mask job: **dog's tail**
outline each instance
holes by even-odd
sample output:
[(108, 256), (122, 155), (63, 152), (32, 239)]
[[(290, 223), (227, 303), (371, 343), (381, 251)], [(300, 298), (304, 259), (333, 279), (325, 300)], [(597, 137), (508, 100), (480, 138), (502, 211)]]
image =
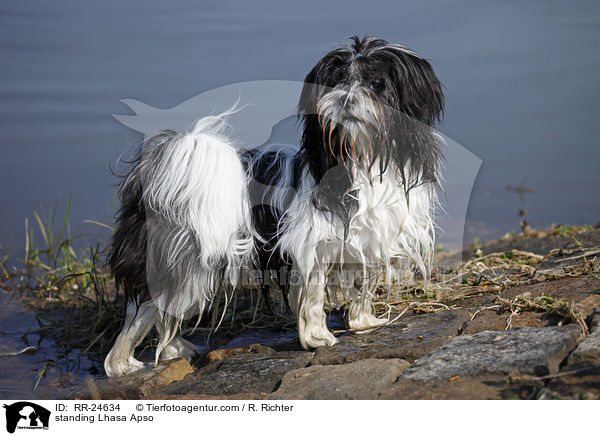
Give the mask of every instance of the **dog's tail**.
[(162, 332), (157, 354), (176, 334), (182, 320), (202, 311), (222, 287), (237, 286), (240, 268), (251, 261), (254, 248), (254, 233), (251, 224), (247, 174), (235, 146), (225, 135), (229, 111), (220, 115), (202, 118), (186, 133), (180, 134), (170, 131), (162, 132), (144, 144), (138, 164), (125, 181), (122, 192), (130, 185), (138, 187), (144, 205), (146, 234), (145, 273), (149, 295), (160, 312), (166, 331)]

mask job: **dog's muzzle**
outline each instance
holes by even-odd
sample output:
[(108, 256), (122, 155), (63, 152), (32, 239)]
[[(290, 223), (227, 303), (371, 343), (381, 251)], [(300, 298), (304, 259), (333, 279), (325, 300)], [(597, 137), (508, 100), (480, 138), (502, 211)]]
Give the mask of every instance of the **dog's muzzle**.
[(324, 138), (324, 142), (331, 152), (342, 157), (348, 157), (356, 162), (370, 159), (373, 154), (373, 148), (384, 136), (382, 131), (385, 109), (368, 88), (358, 85), (335, 88), (320, 99), (317, 105), (318, 114)]

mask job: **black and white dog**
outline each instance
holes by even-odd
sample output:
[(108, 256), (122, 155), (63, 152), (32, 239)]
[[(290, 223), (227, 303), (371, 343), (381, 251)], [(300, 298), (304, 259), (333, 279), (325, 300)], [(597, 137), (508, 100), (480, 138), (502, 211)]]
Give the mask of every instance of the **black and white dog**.
[(346, 305), (349, 328), (358, 329), (373, 327), (385, 321), (374, 316), (371, 301), (379, 284), (417, 269), (425, 276), (432, 259), (434, 242), (434, 214), (441, 159), (440, 138), (432, 128), (441, 115), (444, 102), (442, 87), (429, 63), (410, 49), (378, 39), (353, 37), (350, 42), (326, 54), (306, 77), (297, 112), (303, 128), (301, 148), (274, 145), (243, 151), (226, 137), (226, 119), (229, 113), (202, 118), (185, 134), (163, 131), (144, 144), (139, 160), (120, 186), (121, 206), (108, 258), (117, 286), (123, 288), (128, 298), (125, 324), (104, 364), (108, 376), (125, 374), (143, 366), (134, 356), (134, 350), (154, 325), (160, 334), (155, 359), (192, 358), (198, 349), (179, 335), (182, 321), (202, 312), (221, 291), (227, 296), (240, 283), (240, 270), (253, 267), (264, 271), (286, 269), (296, 280), (278, 279), (280, 286), (289, 293), (291, 307), (297, 317), (298, 335), (303, 348), (312, 348), (337, 343), (326, 325), (325, 300)]

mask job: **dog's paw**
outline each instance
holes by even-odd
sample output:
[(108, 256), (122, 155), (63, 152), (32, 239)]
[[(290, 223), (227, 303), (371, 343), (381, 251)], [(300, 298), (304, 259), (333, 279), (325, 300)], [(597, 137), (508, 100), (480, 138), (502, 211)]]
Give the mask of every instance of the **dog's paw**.
[(331, 346), (336, 344), (338, 340), (328, 329), (319, 326), (315, 326), (310, 329), (305, 329), (304, 332), (299, 332), (299, 338), (302, 345), (305, 349), (317, 348), (324, 346)]
[(120, 376), (128, 374), (136, 371), (143, 368), (152, 366), (152, 363), (145, 363), (140, 361), (136, 359), (132, 356), (128, 358), (124, 359), (110, 359), (110, 354), (105, 361), (104, 366), (106, 373), (109, 377)]
[(361, 331), (354, 332), (357, 334), (363, 334), (368, 333), (373, 330), (369, 328), (375, 328), (381, 326), (389, 321), (386, 319), (382, 319), (378, 318), (372, 314), (368, 313), (362, 313), (355, 317), (350, 317), (348, 320), (348, 325), (350, 329), (356, 329)]
[(361, 334), (368, 333), (373, 330), (369, 328), (375, 328), (384, 324), (389, 320), (385, 319), (378, 319), (373, 313), (371, 303), (370, 301), (361, 299), (351, 302), (348, 308), (347, 319), (348, 327), (353, 330), (360, 330), (354, 333)]
[(199, 348), (194, 344), (184, 339), (180, 336), (178, 336), (169, 343), (162, 351), (160, 355), (160, 360), (168, 360), (177, 358), (182, 357), (189, 361), (191, 361), (196, 355), (200, 354)]

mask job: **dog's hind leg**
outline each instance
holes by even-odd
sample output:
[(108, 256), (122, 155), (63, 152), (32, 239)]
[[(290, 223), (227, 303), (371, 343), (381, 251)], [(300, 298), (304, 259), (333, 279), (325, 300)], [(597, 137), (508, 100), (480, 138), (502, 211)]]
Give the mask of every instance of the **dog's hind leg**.
[(362, 282), (355, 285), (359, 288), (358, 295), (350, 303), (348, 307), (347, 318), (348, 327), (351, 329), (361, 330), (355, 333), (369, 333), (368, 327), (376, 327), (387, 322), (389, 320), (377, 318), (373, 313), (372, 306), (372, 299), (379, 283), (379, 274), (371, 272), (368, 277), (364, 278)]
[(134, 358), (134, 351), (158, 320), (158, 310), (152, 301), (148, 301), (138, 306), (132, 302), (127, 305), (126, 316), (124, 326), (121, 332), (118, 336), (111, 350), (105, 359), (104, 366), (106, 372), (109, 377), (123, 375), (137, 370), (145, 366), (145, 364)]
[(196, 356), (200, 354), (200, 350), (198, 346), (180, 336), (177, 336), (171, 341), (165, 347), (160, 354), (160, 360), (168, 360), (180, 357), (182, 357), (189, 361), (190, 361)]
[(200, 350), (196, 345), (177, 334), (181, 328), (176, 318), (168, 315), (163, 315), (162, 319), (158, 321), (157, 326), (159, 337), (159, 343), (157, 347), (157, 360), (169, 360), (182, 357), (189, 361), (199, 354)]
[(385, 323), (389, 320), (377, 318), (372, 311), (372, 302), (370, 298), (360, 298), (353, 301), (349, 304), (347, 317), (348, 327), (354, 330), (354, 329), (361, 330), (356, 332), (358, 334), (370, 332), (369, 327), (374, 328)]

